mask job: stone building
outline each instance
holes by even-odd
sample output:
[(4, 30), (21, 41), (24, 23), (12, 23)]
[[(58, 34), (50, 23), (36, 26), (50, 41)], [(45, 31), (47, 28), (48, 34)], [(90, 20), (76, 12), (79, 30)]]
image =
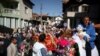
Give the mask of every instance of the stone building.
[(29, 21), (30, 20), (32, 19), (32, 6), (34, 6), (34, 4), (29, 0), (0, 0), (0, 25), (7, 26), (5, 27), (12, 28), (21, 28), (29, 25), (30, 24)]

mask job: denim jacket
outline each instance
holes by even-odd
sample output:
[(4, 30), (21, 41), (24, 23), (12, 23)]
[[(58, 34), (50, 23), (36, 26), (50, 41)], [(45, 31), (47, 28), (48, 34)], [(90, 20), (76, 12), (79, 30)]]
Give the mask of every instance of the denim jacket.
[(96, 34), (95, 29), (92, 23), (89, 23), (88, 26), (82, 25), (85, 29), (87, 34), (90, 36), (90, 41), (89, 42), (92, 49), (95, 47), (95, 43), (94, 42), (96, 38), (96, 36), (95, 32)]

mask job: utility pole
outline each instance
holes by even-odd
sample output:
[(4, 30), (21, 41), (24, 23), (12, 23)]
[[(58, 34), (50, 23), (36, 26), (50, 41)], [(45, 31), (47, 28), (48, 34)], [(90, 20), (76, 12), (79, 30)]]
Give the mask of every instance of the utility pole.
[(43, 25), (42, 14), (43, 6), (42, 8), (42, 4), (41, 2), (40, 12), (41, 24), (42, 25)]
[(40, 8), (40, 13), (41, 25), (43, 28), (43, 32), (45, 32), (44, 29), (43, 21), (42, 16), (43, 4), (44, 3), (41, 3)]

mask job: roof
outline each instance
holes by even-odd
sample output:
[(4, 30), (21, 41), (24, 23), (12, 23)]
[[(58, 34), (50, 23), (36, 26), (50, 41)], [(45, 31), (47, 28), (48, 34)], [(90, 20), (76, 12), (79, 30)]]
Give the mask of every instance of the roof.
[(48, 17), (48, 14), (41, 14), (33, 13), (33, 15), (32, 13), (33, 17), (38, 17), (42, 16), (43, 17)]
[(23, 0), (23, 2), (26, 2), (31, 5), (35, 5), (34, 2), (33, 4), (31, 0)]
[(32, 8), (32, 6), (36, 5), (29, 0), (23, 0), (23, 3), (27, 6), (31, 8)]

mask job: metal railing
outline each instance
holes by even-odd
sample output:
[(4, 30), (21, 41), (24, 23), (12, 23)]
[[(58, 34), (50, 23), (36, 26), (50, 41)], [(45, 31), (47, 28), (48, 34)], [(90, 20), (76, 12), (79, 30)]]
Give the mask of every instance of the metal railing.
[(4, 8), (0, 8), (0, 13), (3, 13), (1, 14), (5, 13), (9, 13), (18, 15), (19, 14), (19, 10), (13, 9)]

